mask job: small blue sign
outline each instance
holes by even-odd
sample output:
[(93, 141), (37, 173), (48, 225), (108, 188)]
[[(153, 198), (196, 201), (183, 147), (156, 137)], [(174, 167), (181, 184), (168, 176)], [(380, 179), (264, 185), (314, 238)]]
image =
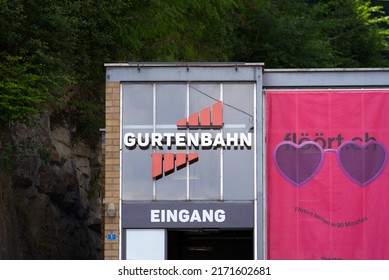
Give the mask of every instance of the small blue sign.
[(108, 234), (107, 237), (108, 240), (116, 240), (117, 236), (116, 234)]

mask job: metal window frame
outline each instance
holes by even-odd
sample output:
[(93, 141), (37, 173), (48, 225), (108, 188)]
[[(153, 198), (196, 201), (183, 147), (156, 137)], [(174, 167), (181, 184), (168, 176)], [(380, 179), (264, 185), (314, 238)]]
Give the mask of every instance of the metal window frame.
[(343, 88), (348, 89), (359, 88), (389, 88), (389, 68), (332, 68), (322, 69), (318, 68), (316, 69), (265, 69), (264, 74), (263, 85), (264, 89), (304, 89), (308, 88), (312, 89), (319, 88), (336, 89)]

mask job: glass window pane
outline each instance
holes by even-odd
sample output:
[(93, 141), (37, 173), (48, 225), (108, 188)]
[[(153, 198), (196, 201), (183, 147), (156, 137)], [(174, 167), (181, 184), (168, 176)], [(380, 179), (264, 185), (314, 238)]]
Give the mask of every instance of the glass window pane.
[[(185, 130), (178, 130), (176, 124), (181, 119), (186, 118), (186, 101), (187, 97), (186, 90), (187, 88), (185, 83), (165, 83), (161, 84), (157, 84), (156, 93), (156, 131), (160, 133), (176, 133), (178, 132), (185, 133)], [(176, 164), (176, 159), (173, 158), (174, 169), (169, 174), (164, 174), (162, 178), (156, 181), (156, 200), (185, 200), (187, 196), (186, 185), (186, 168), (183, 168), (177, 171)], [(186, 153), (186, 148), (177, 149), (174, 145), (171, 147), (164, 146), (163, 149), (157, 149), (158, 152), (164, 153), (164, 157), (169, 153), (175, 156), (179, 153)], [(163, 163), (167, 163), (165, 159)]]
[[(224, 150), (223, 161), (223, 168), (224, 182), (223, 191), (225, 200), (252, 200), (254, 197), (254, 151), (253, 147), (255, 143), (253, 141), (254, 140), (253, 133), (251, 133), (252, 140), (252, 147), (231, 147)], [(250, 130), (254, 125), (254, 88), (255, 84), (249, 83), (225, 83), (223, 88), (224, 112), (224, 121), (225, 127), (223, 130), (225, 136), (228, 133), (243, 133), (248, 135)]]
[[(185, 200), (187, 196), (186, 184), (187, 176), (187, 172), (186, 168), (182, 168), (178, 170), (175, 167), (173, 171), (169, 174), (164, 174), (162, 178), (156, 181), (156, 200)], [(186, 150), (177, 150), (174, 145), (171, 150), (164, 150), (163, 152), (165, 157), (167, 153), (171, 153), (175, 155), (175, 156), (179, 153), (185, 153), (186, 155)], [(174, 159), (174, 167), (176, 164), (176, 159)]]
[(232, 148), (224, 150), (223, 159), (224, 163), (223, 168), (224, 166), (223, 172), (224, 178), (223, 182), (224, 192), (224, 200), (252, 200), (254, 197), (254, 156), (253, 149), (249, 150), (245, 148), (241, 150), (240, 148), (236, 149)]
[(253, 119), (254, 113), (254, 84), (248, 83), (236, 83), (238, 84), (225, 83), (223, 87), (224, 115), (224, 121), (225, 125), (244, 125), (247, 130), (251, 128), (254, 123)]
[(189, 114), (191, 114), (199, 112), (203, 109), (211, 106), (219, 101), (220, 101), (220, 83), (190, 83), (189, 107), (190, 106), (189, 110), (190, 110)]
[[(177, 121), (181, 119), (186, 117), (186, 84), (181, 84), (178, 83), (174, 84), (157, 84), (156, 93), (156, 119), (157, 125), (172, 125), (175, 130)], [(166, 130), (166, 127), (162, 127), (163, 130)]]
[(153, 125), (153, 88), (152, 84), (123, 84), (122, 89), (122, 125)]
[[(150, 148), (145, 150), (138, 147), (134, 149), (128, 149), (123, 144), (122, 161), (122, 196), (123, 200), (152, 200), (153, 196), (153, 182), (151, 177), (152, 163), (151, 159), (152, 149)], [(123, 130), (123, 135), (128, 132), (134, 133), (136, 135), (139, 133), (151, 133), (151, 130)]]
[[(190, 152), (197, 152), (199, 156), (199, 160), (190, 166), (189, 186), (190, 190), (190, 200), (220, 200), (220, 158), (221, 152), (220, 148), (216, 149), (206, 149), (200, 148), (197, 150), (193, 150)], [(190, 83), (189, 114), (199, 113), (204, 109), (208, 107), (211, 108), (213, 104), (217, 103), (220, 99), (220, 83)], [(213, 135), (222, 131), (220, 129), (214, 130), (207, 129), (200, 131), (190, 131), (193, 133), (199, 132), (200, 133), (210, 133)], [(211, 122), (212, 120), (212, 111), (211, 113)]]
[(126, 229), (126, 260), (165, 260), (165, 246), (166, 248), (165, 241), (165, 230), (161, 229)]
[(199, 160), (190, 166), (189, 186), (190, 190), (190, 200), (220, 200), (220, 149), (215, 150), (204, 150), (192, 151), (197, 152), (199, 156)]

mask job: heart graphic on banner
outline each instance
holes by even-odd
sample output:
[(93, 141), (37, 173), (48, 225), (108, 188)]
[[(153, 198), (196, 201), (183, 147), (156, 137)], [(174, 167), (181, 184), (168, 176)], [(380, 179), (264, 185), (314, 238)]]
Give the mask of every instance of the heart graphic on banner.
[(274, 159), (275, 164), (281, 175), (288, 181), (297, 187), (307, 183), (318, 173), (323, 163), (323, 151), (320, 145), (314, 142), (310, 141), (298, 145), (292, 142), (282, 142), (275, 148)]
[(361, 144), (349, 141), (342, 144), (338, 149), (336, 157), (339, 165), (346, 176), (357, 184), (363, 187), (374, 181), (383, 171), (387, 161), (387, 152), (384, 145), (375, 141), (370, 141), (365, 144)]
[(274, 161), (277, 168), (281, 175), (288, 181), (297, 187), (299, 187), (309, 182), (319, 171), (323, 163), (325, 152), (336, 152), (336, 156), (338, 164), (345, 175), (352, 181), (360, 186), (365, 187), (376, 179), (383, 171), (387, 162), (387, 150), (383, 144), (375, 141), (370, 141), (364, 145), (354, 141), (348, 141), (339, 146), (338, 150), (329, 149), (324, 151), (321, 146), (315, 142), (308, 141), (298, 145), (292, 142), (286, 141), (277, 145), (274, 152)]

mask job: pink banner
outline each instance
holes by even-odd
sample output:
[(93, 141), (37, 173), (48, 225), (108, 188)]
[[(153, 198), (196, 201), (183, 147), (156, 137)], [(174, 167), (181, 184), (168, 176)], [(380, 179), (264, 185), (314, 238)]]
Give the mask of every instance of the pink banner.
[(267, 250), (269, 259), (389, 259), (389, 169), (387, 165), (389, 142), (389, 91), (377, 90), (353, 90), (333, 91), (266, 91), (267, 163)]

